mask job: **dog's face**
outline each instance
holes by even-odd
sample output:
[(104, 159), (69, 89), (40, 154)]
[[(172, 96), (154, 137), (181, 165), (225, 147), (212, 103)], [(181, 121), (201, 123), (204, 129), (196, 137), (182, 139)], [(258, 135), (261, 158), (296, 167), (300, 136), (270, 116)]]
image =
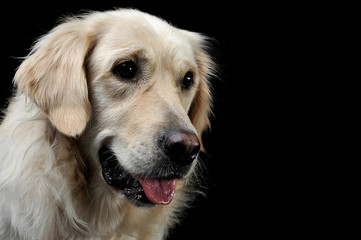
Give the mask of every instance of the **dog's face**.
[(168, 204), (173, 199), (177, 179), (184, 179), (193, 171), (201, 144), (201, 134), (209, 123), (208, 117), (211, 107), (211, 98), (207, 79), (211, 68), (211, 62), (204, 50), (204, 39), (198, 34), (176, 29), (158, 18), (132, 10), (121, 10), (100, 14), (93, 14), (82, 19), (72, 20), (61, 25), (39, 42), (32, 54), (20, 67), (15, 77), (19, 90), (31, 97), (38, 106), (42, 108), (55, 128), (64, 134), (78, 138), (95, 165), (101, 166), (99, 176), (116, 191), (121, 192), (123, 196), (139, 206), (151, 206), (155, 204)]

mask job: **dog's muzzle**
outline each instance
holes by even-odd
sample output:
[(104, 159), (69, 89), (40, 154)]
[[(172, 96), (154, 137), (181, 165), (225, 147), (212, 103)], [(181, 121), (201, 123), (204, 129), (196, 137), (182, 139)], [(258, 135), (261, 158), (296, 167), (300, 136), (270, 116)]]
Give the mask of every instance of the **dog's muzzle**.
[(156, 163), (152, 163), (153, 167), (149, 171), (143, 175), (137, 175), (133, 174), (122, 167), (119, 161), (112, 150), (106, 145), (100, 148), (99, 153), (99, 160), (101, 164), (103, 177), (107, 184), (122, 191), (123, 195), (137, 206), (153, 206), (157, 204), (166, 205), (170, 203), (174, 197), (175, 191), (176, 180), (184, 178), (188, 173), (191, 168), (193, 162), (197, 157), (200, 150), (200, 144), (197, 136), (192, 132), (181, 130), (170, 130), (158, 135), (156, 142), (158, 153), (158, 159), (151, 159)]

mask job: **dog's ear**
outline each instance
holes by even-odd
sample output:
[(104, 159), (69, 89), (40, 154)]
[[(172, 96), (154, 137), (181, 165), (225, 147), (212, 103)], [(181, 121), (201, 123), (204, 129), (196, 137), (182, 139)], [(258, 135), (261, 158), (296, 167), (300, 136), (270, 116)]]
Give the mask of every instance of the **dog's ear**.
[(82, 24), (81, 19), (74, 19), (61, 24), (55, 28), (48, 34), (40, 38), (29, 55), (20, 66), (15, 75), (14, 81), (17, 86), (19, 91), (29, 97), (42, 109), (56, 129), (65, 134), (74, 137), (82, 133), (86, 126), (91, 114), (91, 108), (88, 96), (87, 82), (85, 68), (85, 59), (88, 52), (94, 44), (94, 40), (91, 35)]
[(194, 100), (193, 101), (189, 112), (189, 116), (192, 123), (196, 129), (201, 140), (202, 133), (208, 128), (210, 127), (210, 116), (212, 113), (212, 97), (211, 88), (209, 80), (211, 77), (215, 75), (215, 69), (216, 67), (210, 56), (207, 53), (207, 47), (205, 38), (197, 34), (198, 42), (195, 48), (195, 54), (198, 67), (198, 72), (200, 80), (199, 87)]

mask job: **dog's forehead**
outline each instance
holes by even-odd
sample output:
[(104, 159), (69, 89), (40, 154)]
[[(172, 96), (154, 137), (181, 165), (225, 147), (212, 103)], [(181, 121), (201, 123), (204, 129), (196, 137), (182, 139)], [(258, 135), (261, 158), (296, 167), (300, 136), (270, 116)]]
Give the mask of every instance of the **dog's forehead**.
[(192, 40), (189, 36), (188, 32), (174, 27), (163, 20), (148, 14), (140, 13), (136, 13), (136, 14), (116, 16), (113, 21), (109, 23), (111, 25), (102, 33), (98, 46), (101, 50), (98, 52), (105, 57), (110, 57), (113, 62), (117, 55), (128, 54), (137, 51), (143, 51), (148, 54), (153, 55), (151, 57), (159, 59), (159, 56), (170, 58), (177, 58), (177, 60), (185, 60), (192, 63), (194, 62), (194, 53), (192, 45)]
[(109, 33), (113, 33), (119, 36), (123, 36), (123, 39), (126, 38), (134, 40), (149, 42), (149, 40), (153, 40), (157, 41), (162, 40), (169, 40), (173, 41), (177, 39), (181, 39), (186, 40), (185, 36), (183, 36), (181, 30), (173, 26), (169, 23), (162, 19), (146, 13), (135, 11), (131, 11), (129, 12), (125, 11), (124, 13), (120, 12), (113, 22), (113, 26)]

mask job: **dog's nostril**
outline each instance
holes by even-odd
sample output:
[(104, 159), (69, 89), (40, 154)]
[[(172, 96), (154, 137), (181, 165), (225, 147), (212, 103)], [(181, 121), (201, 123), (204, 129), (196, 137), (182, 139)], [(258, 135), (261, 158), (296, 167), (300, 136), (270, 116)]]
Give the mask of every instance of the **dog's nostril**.
[(164, 149), (166, 150), (166, 154), (169, 156), (172, 161), (175, 161), (180, 163), (187, 164), (191, 163), (197, 156), (200, 150), (200, 144), (198, 138), (195, 134), (187, 132), (181, 131), (170, 131), (165, 134), (164, 139)]

